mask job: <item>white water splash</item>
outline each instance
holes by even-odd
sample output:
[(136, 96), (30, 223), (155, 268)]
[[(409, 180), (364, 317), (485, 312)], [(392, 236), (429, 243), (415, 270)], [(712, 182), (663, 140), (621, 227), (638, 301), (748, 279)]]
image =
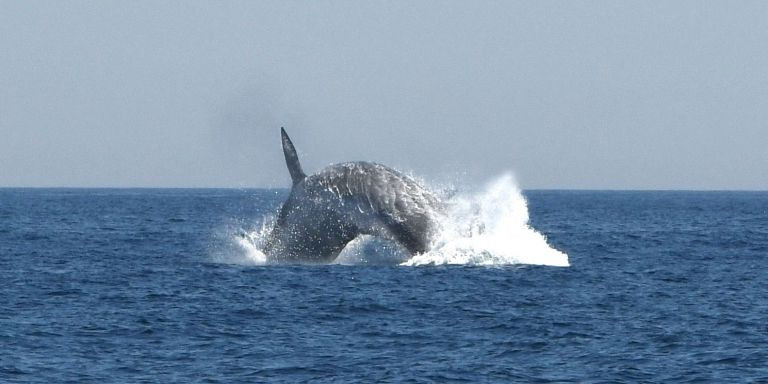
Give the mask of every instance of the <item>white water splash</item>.
[(267, 257), (262, 250), (268, 234), (273, 224), (273, 217), (266, 217), (258, 227), (247, 230), (242, 229), (242, 225), (231, 225), (225, 228), (221, 228), (215, 236), (222, 245), (216, 248), (212, 254), (212, 259), (216, 262), (228, 264), (247, 265), (263, 265), (268, 263)]
[(261, 236), (262, 231), (256, 231), (246, 234), (245, 234), (237, 239), (237, 243), (241, 250), (242, 260), (248, 263), (256, 265), (266, 264), (267, 260), (267, 257), (261, 249), (261, 240), (264, 236)]
[[(527, 203), (511, 175), (503, 175), (492, 182), (478, 193), (455, 195), (447, 201), (448, 210), (439, 223), (439, 230), (429, 252), (412, 257), (403, 247), (394, 242), (369, 236), (360, 236), (348, 244), (333, 263), (349, 265), (400, 265), (407, 266), (452, 264), (463, 265), (501, 265), (524, 264), (568, 267), (568, 255), (548, 245), (545, 236), (530, 227)], [(214, 257), (218, 262), (247, 265), (261, 265), (269, 263), (267, 257), (261, 250), (273, 223), (273, 218), (267, 218), (256, 229), (246, 230), (231, 228), (223, 232), (230, 240), (228, 249)]]
[(493, 265), (522, 264), (560, 266), (569, 266), (568, 256), (547, 243), (545, 236), (530, 227), (527, 203), (511, 175), (504, 175), (490, 183), (481, 193), (455, 196), (449, 202), (449, 210), (440, 223), (440, 230), (428, 253), (415, 256), (401, 264), (410, 266), (432, 264)]

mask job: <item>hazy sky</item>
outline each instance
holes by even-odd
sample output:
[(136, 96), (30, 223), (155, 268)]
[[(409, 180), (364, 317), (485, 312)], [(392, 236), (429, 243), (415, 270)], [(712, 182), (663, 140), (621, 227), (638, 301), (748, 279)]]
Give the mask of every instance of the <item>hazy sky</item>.
[(434, 1), (181, 2), (159, 1), (0, 1), (0, 186), (105, 186), (212, 187), (289, 186), (289, 178), (279, 145), (279, 126), (285, 126), (296, 145), (308, 174), (330, 163), (354, 160), (379, 161), (433, 180), (474, 183), (512, 170), (524, 188), (694, 189), (768, 189), (768, 1), (538, 1), (516, 2)]

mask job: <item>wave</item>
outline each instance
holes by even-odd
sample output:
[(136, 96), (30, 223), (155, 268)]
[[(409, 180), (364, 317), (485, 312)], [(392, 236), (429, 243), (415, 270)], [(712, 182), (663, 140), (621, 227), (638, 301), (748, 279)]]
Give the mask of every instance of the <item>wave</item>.
[[(480, 190), (472, 193), (456, 193), (447, 200), (448, 209), (445, 214), (440, 216), (437, 233), (428, 253), (412, 256), (401, 246), (394, 242), (369, 236), (360, 236), (348, 244), (336, 259), (333, 264), (356, 265), (396, 265), (409, 266), (432, 265), (507, 265), (522, 264), (566, 267), (570, 265), (567, 254), (549, 245), (545, 236), (530, 226), (527, 203), (511, 174), (503, 174)], [(275, 218), (267, 217), (255, 228), (247, 230), (231, 227), (223, 232), (230, 239), (228, 249), (217, 253), (215, 259), (220, 262), (249, 265), (262, 265), (270, 262), (261, 249)]]

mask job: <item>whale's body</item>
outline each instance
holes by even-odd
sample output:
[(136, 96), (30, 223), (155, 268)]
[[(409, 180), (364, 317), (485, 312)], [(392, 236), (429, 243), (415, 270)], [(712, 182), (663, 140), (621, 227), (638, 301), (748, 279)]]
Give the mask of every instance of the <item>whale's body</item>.
[(332, 262), (347, 244), (359, 235), (371, 235), (395, 241), (414, 255), (428, 250), (431, 237), (436, 229), (436, 219), (441, 211), (441, 202), (435, 195), (412, 178), (384, 165), (368, 162), (352, 162), (332, 165), (313, 175), (306, 176), (301, 168), (294, 146), (285, 131), (281, 129), (284, 154), (293, 182), (291, 193), (281, 208), (267, 244), (266, 253), (272, 260), (291, 262)]

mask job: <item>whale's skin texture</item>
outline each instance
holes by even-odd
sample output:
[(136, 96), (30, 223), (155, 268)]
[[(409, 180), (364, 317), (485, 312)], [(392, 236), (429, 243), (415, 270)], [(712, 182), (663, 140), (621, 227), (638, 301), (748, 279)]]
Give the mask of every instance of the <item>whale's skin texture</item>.
[(397, 242), (413, 254), (427, 252), (430, 240), (437, 228), (437, 220), (442, 210), (442, 203), (437, 196), (414, 179), (387, 166), (370, 162), (351, 162), (332, 165), (315, 174), (305, 176), (299, 164), (293, 144), (283, 130), (283, 146), (287, 163), (293, 179), (293, 186), (289, 196), (280, 209), (266, 246), (266, 254), (272, 261), (283, 262), (322, 263), (332, 262), (349, 242), (360, 235), (376, 236)]

